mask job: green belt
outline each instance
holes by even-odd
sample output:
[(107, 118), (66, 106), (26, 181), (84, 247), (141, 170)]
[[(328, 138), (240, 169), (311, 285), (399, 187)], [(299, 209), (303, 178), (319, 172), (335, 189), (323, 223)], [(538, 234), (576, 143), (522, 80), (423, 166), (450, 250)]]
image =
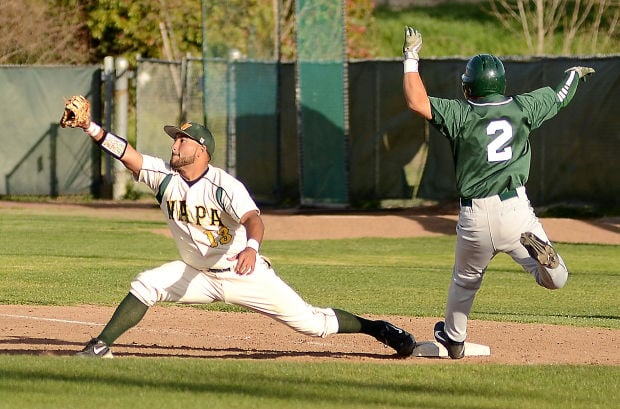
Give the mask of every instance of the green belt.
[[(501, 201), (504, 201), (518, 196), (517, 190), (516, 189), (512, 189), (502, 193), (498, 195)], [(460, 202), (461, 206), (466, 207), (471, 207), (472, 205), (472, 201), (473, 199), (460, 198)]]

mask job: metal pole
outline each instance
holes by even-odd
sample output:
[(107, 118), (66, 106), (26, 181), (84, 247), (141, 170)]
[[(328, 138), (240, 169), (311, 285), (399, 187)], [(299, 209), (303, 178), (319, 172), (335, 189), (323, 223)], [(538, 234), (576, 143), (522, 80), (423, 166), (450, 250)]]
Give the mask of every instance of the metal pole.
[(202, 81), (203, 89), (203, 124), (207, 126), (207, 66), (207, 43), (206, 20), (206, 0), (201, 0), (201, 14), (202, 18), (201, 22), (202, 28), (202, 53), (203, 75)]
[(58, 188), (58, 156), (57, 151), (58, 127), (53, 124), (52, 125), (49, 132), (50, 138), (50, 196), (54, 198), (58, 197), (59, 193)]
[[(116, 76), (114, 96), (114, 122), (113, 133), (127, 140), (128, 118), (128, 104), (129, 90), (128, 86), (129, 78), (129, 64), (127, 59), (120, 57), (116, 59), (115, 67), (116, 71)], [(129, 172), (119, 160), (114, 160), (114, 174), (113, 197), (114, 200), (122, 199), (126, 193), (126, 185), (131, 179)]]
[(281, 55), (282, 33), (282, 27), (281, 16), (283, 9), (282, 0), (278, 0), (275, 6), (276, 36), (275, 34), (276, 87), (276, 175), (275, 198), (277, 203), (280, 203), (282, 199), (282, 159), (281, 126), (281, 96), (280, 94), (282, 86), (281, 69), (282, 59)]
[(236, 159), (237, 155), (236, 148), (237, 141), (236, 122), (237, 117), (236, 112), (236, 71), (235, 65), (241, 56), (240, 50), (234, 48), (229, 50), (228, 54), (227, 69), (227, 85), (226, 89), (227, 103), (227, 170), (231, 175), (236, 176), (237, 174)]
[[(104, 127), (108, 129), (112, 129), (112, 104), (114, 84), (114, 57), (110, 56), (106, 56), (104, 59), (104, 76), (105, 92), (104, 115), (105, 116), (104, 123)], [(113, 182), (114, 182), (112, 168), (113, 161), (111, 155), (104, 155), (105, 165), (105, 183), (106, 189), (112, 186)]]

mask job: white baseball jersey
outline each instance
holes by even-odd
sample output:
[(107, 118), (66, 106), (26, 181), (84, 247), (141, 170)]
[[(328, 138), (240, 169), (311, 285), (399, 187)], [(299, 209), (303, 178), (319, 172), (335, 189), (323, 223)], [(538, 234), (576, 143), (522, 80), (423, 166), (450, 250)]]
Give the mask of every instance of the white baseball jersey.
[(254, 271), (246, 275), (237, 274), (234, 270), (234, 261), (228, 261), (247, 247), (246, 229), (240, 223), (240, 218), (249, 211), (260, 211), (242, 183), (223, 170), (210, 165), (204, 175), (190, 184), (161, 159), (143, 155), (143, 164), (137, 180), (144, 183), (156, 194), (182, 259), (139, 273), (132, 282), (130, 292), (146, 305), (151, 306), (158, 302), (169, 302), (206, 304), (217, 301), (238, 305), (267, 315), (306, 335), (323, 337), (338, 332), (339, 325), (333, 309), (315, 307), (307, 303), (287, 284), (279, 278), (268, 262), (258, 255)]
[(239, 222), (241, 217), (248, 211), (260, 211), (242, 183), (221, 169), (210, 165), (205, 174), (191, 185), (176, 172), (171, 170), (166, 162), (161, 159), (144, 155), (142, 169), (137, 179), (151, 188), (157, 197), (182, 259), (186, 263), (199, 270), (214, 269), (222, 269), (232, 267), (231, 262), (226, 259), (235, 255), (246, 248), (247, 241), (245, 229)]

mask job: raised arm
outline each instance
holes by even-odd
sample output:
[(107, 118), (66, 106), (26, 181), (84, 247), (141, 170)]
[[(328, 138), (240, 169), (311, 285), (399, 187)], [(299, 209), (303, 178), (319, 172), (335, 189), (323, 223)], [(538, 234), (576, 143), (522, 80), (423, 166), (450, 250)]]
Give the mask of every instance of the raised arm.
[(143, 160), (142, 154), (137, 151), (124, 139), (112, 133), (105, 130), (90, 119), (90, 102), (84, 97), (80, 95), (71, 97), (65, 104), (65, 108), (59, 124), (63, 127), (81, 128), (106, 152), (123, 163), (125, 167), (131, 171), (137, 176), (142, 166)]
[(563, 108), (569, 104), (577, 90), (579, 80), (585, 81), (585, 78), (595, 72), (595, 70), (589, 67), (583, 67), (578, 66), (569, 68), (565, 71), (565, 75), (561, 82), (555, 87), (556, 94), (560, 103), (560, 107)]
[(419, 60), (419, 54), (422, 44), (422, 37), (421, 33), (411, 27), (405, 27), (405, 38), (403, 47), (404, 65), (403, 90), (407, 106), (414, 112), (429, 120), (432, 118), (430, 101), (418, 70)]

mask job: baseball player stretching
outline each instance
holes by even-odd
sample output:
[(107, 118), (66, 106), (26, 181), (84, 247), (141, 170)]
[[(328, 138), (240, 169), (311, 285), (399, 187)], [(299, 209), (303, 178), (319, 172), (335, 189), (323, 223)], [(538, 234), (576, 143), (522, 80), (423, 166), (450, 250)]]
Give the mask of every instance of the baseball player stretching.
[(428, 96), (418, 70), (419, 54), (422, 44), (422, 34), (410, 27), (405, 27), (403, 91), (409, 108), (427, 120), (449, 140), (455, 165), (457, 190), (461, 198), (453, 274), (447, 297), (445, 321), (435, 324), (435, 339), (445, 346), (451, 358), (458, 359), (464, 356), (464, 342), (466, 338), (468, 316), (487, 267), (493, 257), (500, 252), (507, 253), (528, 272), (532, 274), (538, 284), (549, 289), (561, 289), (567, 281), (568, 271), (562, 259), (553, 248), (527, 197), (525, 187), (529, 175), (531, 156), (529, 139), (530, 132), (555, 115), (572, 100), (581, 79), (595, 71), (587, 67), (573, 67), (566, 70), (564, 78), (556, 88), (544, 87), (522, 95), (505, 96), (505, 71), (502, 63), (497, 57), (486, 54), (477, 55), (470, 59), (461, 78), (465, 100), (450, 100)]
[[(134, 175), (136, 179), (149, 187), (155, 194), (176, 243), (181, 259), (140, 273), (132, 281), (128, 295), (124, 298), (99, 336), (90, 341), (77, 356), (112, 358), (110, 347), (116, 339), (140, 321), (151, 306), (160, 301), (168, 302), (205, 304), (220, 301), (241, 306), (269, 316), (306, 335), (322, 337), (337, 333), (365, 333), (395, 349), (398, 357), (410, 356), (416, 344), (412, 335), (388, 322), (368, 320), (338, 309), (314, 307), (305, 302), (299, 295), (277, 276), (269, 262), (258, 254), (264, 230), (259, 210), (242, 183), (221, 169), (209, 164), (215, 144), (211, 131), (200, 124), (189, 122), (179, 127), (165, 125), (164, 130), (173, 140), (169, 164), (162, 159), (140, 154), (123, 139), (105, 130), (91, 120), (88, 108), (87, 118), (69, 126), (81, 127), (105, 151), (121, 161)], [(82, 96), (77, 104), (90, 106)]]

